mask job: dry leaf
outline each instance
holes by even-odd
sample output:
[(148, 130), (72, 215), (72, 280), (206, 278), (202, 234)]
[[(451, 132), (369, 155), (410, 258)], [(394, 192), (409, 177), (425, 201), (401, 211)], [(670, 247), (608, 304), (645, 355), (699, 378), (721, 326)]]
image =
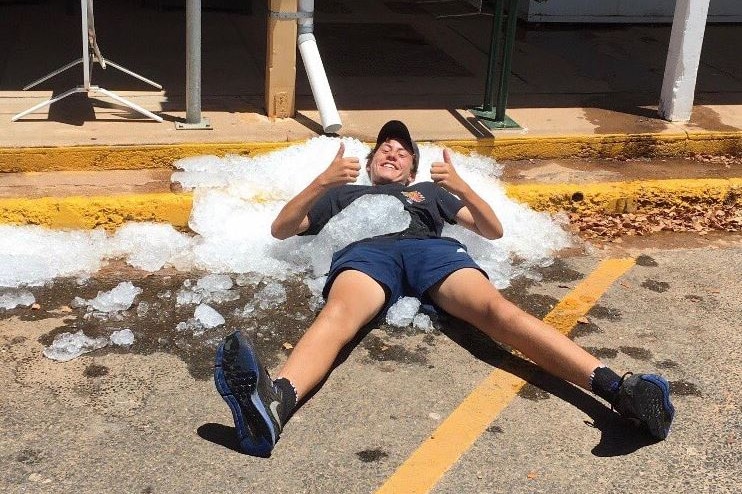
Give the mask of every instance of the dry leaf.
[(538, 472), (534, 471), (532, 471), (527, 474), (527, 478), (530, 480), (535, 479), (538, 477)]
[(293, 348), (293, 345), (287, 342), (286, 342), (282, 345), (284, 349), (288, 350)]

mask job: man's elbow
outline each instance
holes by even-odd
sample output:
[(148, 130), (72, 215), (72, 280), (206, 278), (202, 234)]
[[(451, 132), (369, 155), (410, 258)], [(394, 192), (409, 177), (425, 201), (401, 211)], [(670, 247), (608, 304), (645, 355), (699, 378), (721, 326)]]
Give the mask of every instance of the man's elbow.
[(271, 226), (271, 234), (274, 238), (279, 240), (283, 240), (290, 237), (291, 235), (286, 232), (277, 225), (274, 222)]
[(504, 233), (502, 229), (498, 228), (488, 232), (485, 236), (488, 240), (496, 240), (502, 238)]

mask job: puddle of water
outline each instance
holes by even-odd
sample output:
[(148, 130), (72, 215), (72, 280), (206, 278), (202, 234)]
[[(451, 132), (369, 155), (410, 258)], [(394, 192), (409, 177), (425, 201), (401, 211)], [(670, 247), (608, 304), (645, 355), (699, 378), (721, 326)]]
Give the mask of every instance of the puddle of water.
[(682, 396), (694, 396), (701, 397), (702, 393), (695, 384), (689, 382), (684, 380), (678, 380), (669, 382), (671, 391), (672, 394)]
[(621, 352), (635, 359), (645, 361), (652, 359), (652, 353), (648, 350), (640, 347), (626, 346), (622, 346), (618, 348)]

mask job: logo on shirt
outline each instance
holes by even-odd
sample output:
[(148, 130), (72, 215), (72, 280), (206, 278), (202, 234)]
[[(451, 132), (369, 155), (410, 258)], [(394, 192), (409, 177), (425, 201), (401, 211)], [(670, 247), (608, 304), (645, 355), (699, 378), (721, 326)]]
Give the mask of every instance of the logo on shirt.
[(403, 191), (402, 193), (406, 198), (408, 203), (412, 204), (413, 203), (420, 203), (425, 201), (425, 197), (421, 192), (417, 191)]

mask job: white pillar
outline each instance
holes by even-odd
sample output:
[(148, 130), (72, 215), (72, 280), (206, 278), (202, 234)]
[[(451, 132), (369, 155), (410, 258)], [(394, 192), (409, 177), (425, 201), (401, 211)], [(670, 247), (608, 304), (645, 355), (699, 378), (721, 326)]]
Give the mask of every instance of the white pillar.
[(696, 80), (710, 0), (676, 0), (676, 4), (658, 111), (662, 118), (669, 121), (689, 121), (693, 105)]

